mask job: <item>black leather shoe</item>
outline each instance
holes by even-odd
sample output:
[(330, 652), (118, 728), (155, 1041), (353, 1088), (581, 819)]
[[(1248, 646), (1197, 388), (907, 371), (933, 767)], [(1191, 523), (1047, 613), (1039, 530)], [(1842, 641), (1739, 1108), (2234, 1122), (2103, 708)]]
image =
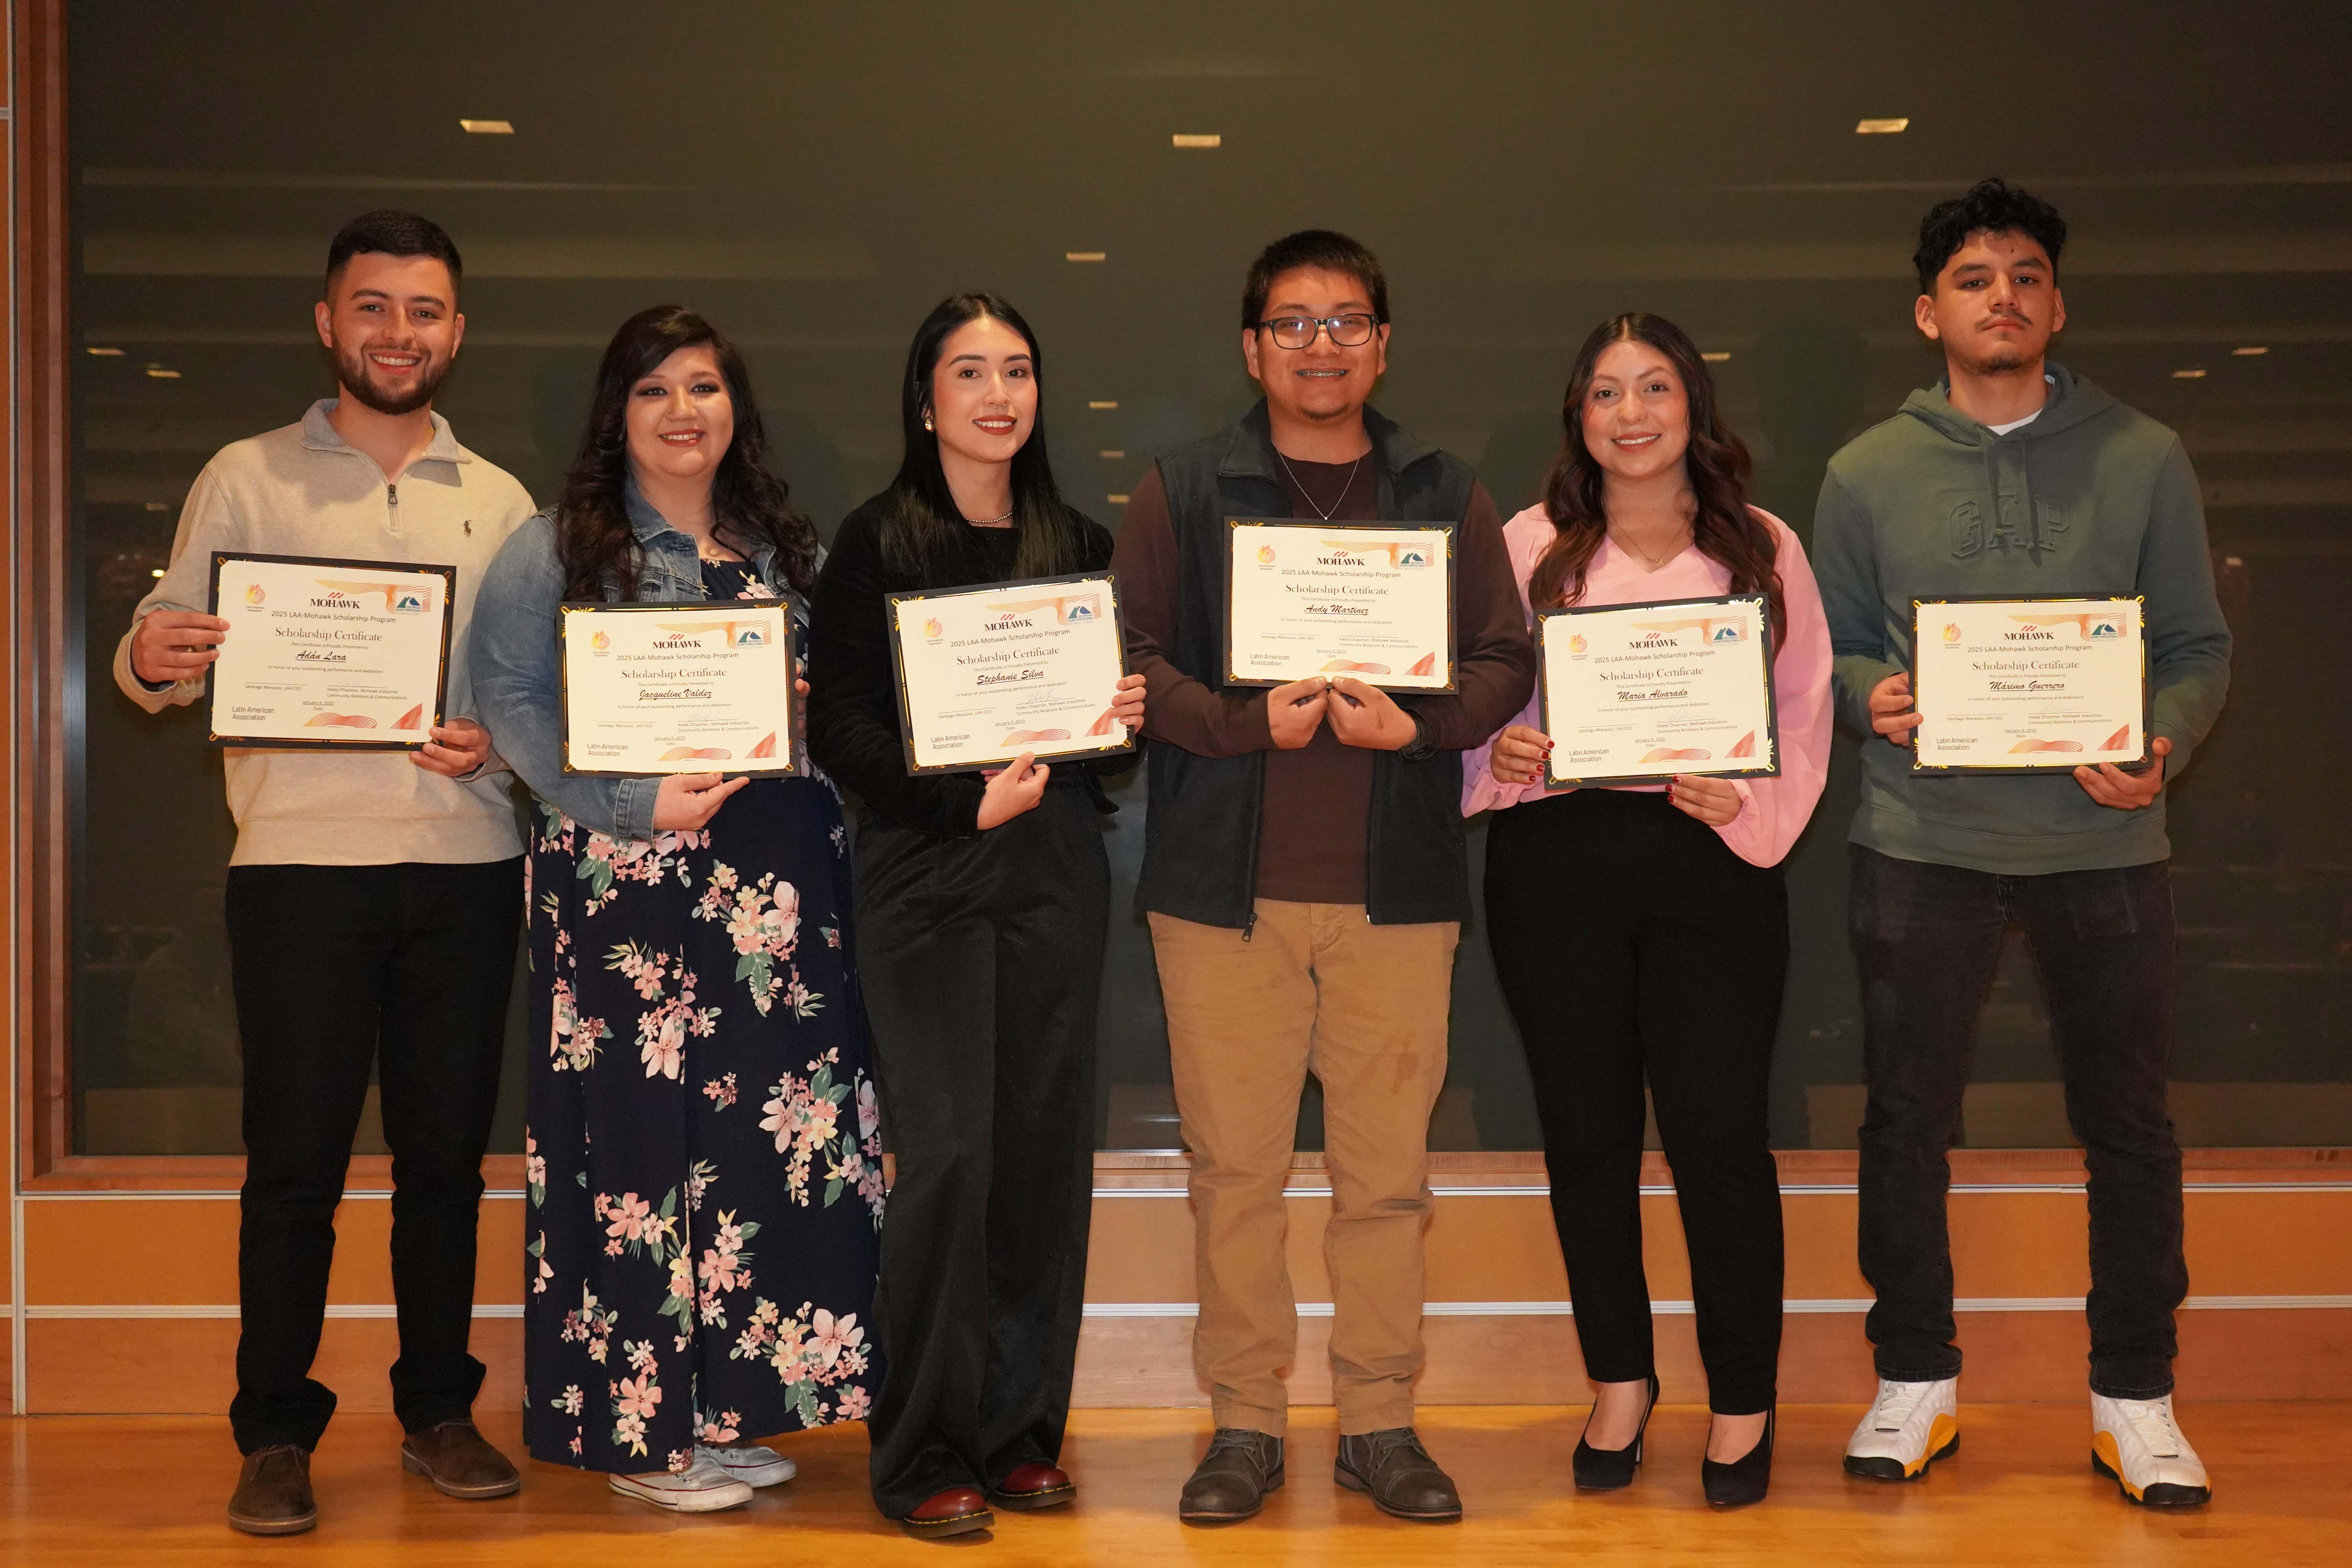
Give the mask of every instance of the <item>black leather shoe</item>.
[(1654, 1373), (1647, 1378), (1649, 1403), (1633, 1442), (1621, 1449), (1596, 1449), (1580, 1436), (1572, 1457), (1573, 1483), (1580, 1490), (1619, 1490), (1630, 1485), (1642, 1460), (1646, 1425), (1659, 1399), (1660, 1384)]
[(1742, 1507), (1763, 1500), (1769, 1490), (1777, 1411), (1768, 1413), (1767, 1425), (1752, 1448), (1738, 1459), (1726, 1464), (1702, 1459), (1702, 1482), (1707, 1502), (1717, 1508)]
[(253, 1535), (282, 1535), (306, 1531), (316, 1526), (317, 1511), (310, 1479), (310, 1453), (295, 1444), (283, 1444), (260, 1448), (246, 1458), (238, 1483), (227, 1509), (228, 1522), (237, 1531)]
[(1219, 1428), (1214, 1432), (1210, 1447), (1182, 1489), (1179, 1507), (1180, 1519), (1187, 1523), (1204, 1524), (1235, 1522), (1256, 1515), (1266, 1493), (1282, 1487), (1285, 1479), (1284, 1441), (1279, 1437), (1248, 1429)]
[(1380, 1510), (1395, 1517), (1425, 1521), (1457, 1521), (1462, 1514), (1462, 1501), (1453, 1482), (1423, 1447), (1412, 1427), (1406, 1426), (1341, 1437), (1334, 1478), (1343, 1488), (1369, 1493)]

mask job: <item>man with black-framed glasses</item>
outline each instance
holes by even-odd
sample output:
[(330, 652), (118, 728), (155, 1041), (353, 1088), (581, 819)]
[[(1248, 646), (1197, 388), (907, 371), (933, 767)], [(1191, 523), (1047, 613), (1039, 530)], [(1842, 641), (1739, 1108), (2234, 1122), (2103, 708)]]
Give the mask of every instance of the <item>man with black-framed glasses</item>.
[[(1196, 1217), (1196, 1367), (1212, 1389), (1215, 1436), (1179, 1502), (1188, 1522), (1249, 1518), (1283, 1479), (1287, 1394), (1280, 1373), (1294, 1358), (1297, 1315), (1284, 1252), (1285, 1188), (1305, 1074), (1322, 1083), (1333, 1210), (1324, 1236), (1334, 1310), (1329, 1348), (1341, 1438), (1335, 1479), (1402, 1518), (1458, 1519), (1459, 1493), (1413, 1436), (1412, 1381), (1421, 1368), (1427, 1121), (1444, 1078), (1452, 959), (1468, 900), (1458, 756), (1509, 719), (1531, 691), (1535, 666), (1494, 504), (1466, 462), (1413, 437), (1367, 406), (1391, 338), (1385, 278), (1372, 253), (1344, 235), (1310, 229), (1275, 242), (1250, 268), (1242, 308), (1242, 354), (1265, 399), (1235, 426), (1160, 459), (1130, 500), (1115, 556), (1133, 668), (1146, 675), (1150, 819), (1139, 895), (1153, 930)], [(1396, 698), (1349, 679), (1228, 689), (1222, 677), (1226, 517), (1269, 517), (1456, 524), (1457, 691)]]

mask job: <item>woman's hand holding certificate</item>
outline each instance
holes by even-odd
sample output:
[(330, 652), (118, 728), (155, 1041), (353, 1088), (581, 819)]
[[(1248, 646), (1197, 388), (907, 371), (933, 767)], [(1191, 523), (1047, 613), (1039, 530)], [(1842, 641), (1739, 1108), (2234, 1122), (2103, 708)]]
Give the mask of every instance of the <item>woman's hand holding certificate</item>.
[(1015, 762), (1124, 752), (1133, 746), (1123, 714), (1134, 706), (1122, 693), (1123, 655), (1115, 577), (1103, 574), (999, 584), (936, 593), (900, 593), (888, 595), (891, 633), (898, 676), (902, 726), (908, 773), (971, 771)]
[(1779, 774), (1770, 627), (1766, 599), (1759, 595), (1548, 611), (1539, 619), (1539, 675), (1544, 731), (1552, 742), (1546, 755), (1547, 783), (1557, 785), (1655, 782), (1686, 776), (1771, 777)]

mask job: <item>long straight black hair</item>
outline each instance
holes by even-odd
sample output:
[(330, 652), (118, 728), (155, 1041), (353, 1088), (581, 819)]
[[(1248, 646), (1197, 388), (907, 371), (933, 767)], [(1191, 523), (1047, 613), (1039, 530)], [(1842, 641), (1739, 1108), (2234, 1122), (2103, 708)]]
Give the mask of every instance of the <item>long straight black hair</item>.
[(1015, 308), (993, 294), (972, 292), (950, 296), (930, 311), (914, 335), (902, 384), (903, 461), (886, 495), (880, 542), (885, 560), (893, 572), (929, 584), (947, 566), (950, 547), (969, 523), (961, 518), (941, 467), (937, 434), (924, 424), (932, 411), (932, 377), (946, 340), (963, 325), (984, 317), (999, 321), (1020, 335), (1027, 344), (1033, 378), (1040, 389), (1040, 403), (1027, 438), (1011, 460), (1012, 526), (1018, 534), (1013, 572), (1018, 578), (1060, 575), (1083, 570), (1087, 519), (1064, 499), (1051, 473), (1045, 436), (1042, 354), (1036, 336)]
[(744, 361), (733, 344), (701, 315), (681, 305), (662, 305), (645, 310), (624, 321), (609, 343), (599, 367), (589, 419), (555, 511), (557, 554), (565, 571), (566, 598), (601, 599), (611, 584), (625, 601), (635, 599), (643, 552), (626, 514), (625, 495), (629, 474), (625, 416), (633, 385), (679, 349), (708, 344), (717, 362), (733, 409), (733, 436), (714, 476), (711, 502), (719, 539), (748, 556), (762, 542), (773, 548), (786, 582), (803, 594), (813, 584), (819, 544), (816, 530), (790, 502), (788, 485), (766, 466), (766, 437)]

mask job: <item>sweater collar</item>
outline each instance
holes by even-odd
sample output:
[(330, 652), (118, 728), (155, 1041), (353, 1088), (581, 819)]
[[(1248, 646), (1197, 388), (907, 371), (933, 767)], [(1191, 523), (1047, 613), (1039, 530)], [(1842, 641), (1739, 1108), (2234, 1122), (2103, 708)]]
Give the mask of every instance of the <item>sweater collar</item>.
[[(343, 440), (328, 416), (339, 405), (340, 398), (331, 397), (317, 400), (305, 414), (301, 422), (303, 446), (310, 450), (357, 451)], [(434, 438), (414, 462), (438, 461), (455, 464), (472, 461), (471, 456), (457, 443), (448, 421), (437, 412), (428, 412)]]
[[(1218, 468), (1220, 478), (1254, 478), (1280, 484), (1279, 457), (1271, 439), (1270, 420), (1265, 400), (1261, 398), (1236, 426)], [(1380, 466), (1393, 479), (1415, 463), (1434, 455), (1439, 448), (1418, 438), (1369, 405), (1363, 411), (1366, 430)]]

